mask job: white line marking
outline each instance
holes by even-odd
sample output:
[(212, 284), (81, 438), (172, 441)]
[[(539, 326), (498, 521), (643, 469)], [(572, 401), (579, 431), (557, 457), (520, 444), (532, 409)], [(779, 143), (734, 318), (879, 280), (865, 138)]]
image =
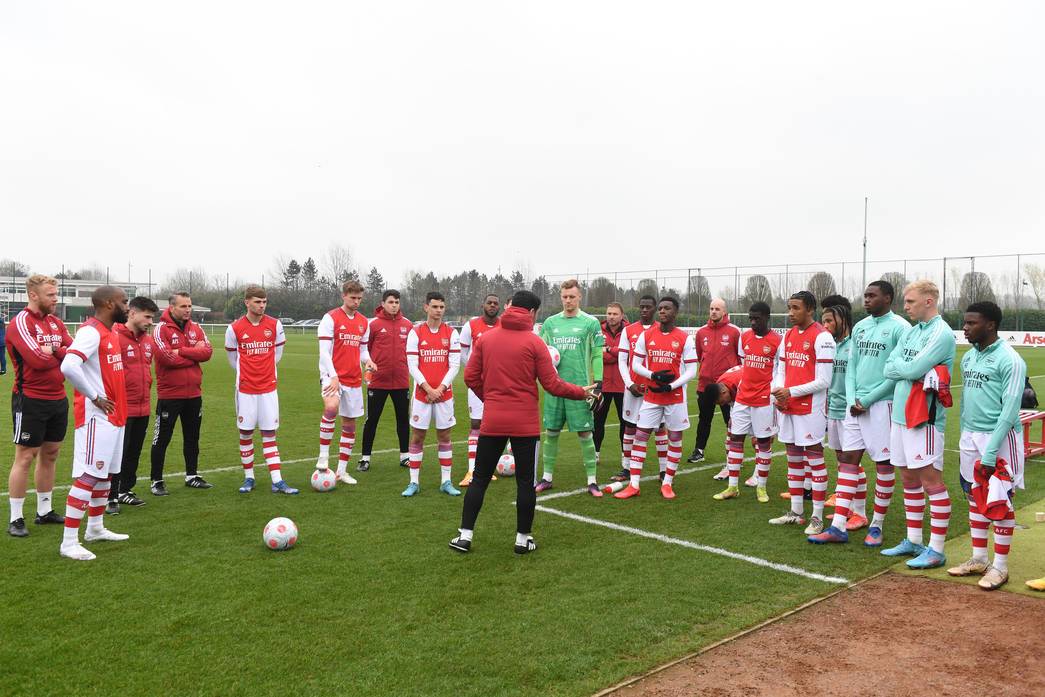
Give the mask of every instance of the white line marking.
[(805, 570), (800, 568), (726, 550), (721, 548), (700, 544), (689, 541), (614, 523), (538, 505), (535, 510), (576, 521), (631, 534), (665, 543), (718, 555), (759, 566), (831, 584), (849, 584), (850, 580), (840, 577), (828, 576)]

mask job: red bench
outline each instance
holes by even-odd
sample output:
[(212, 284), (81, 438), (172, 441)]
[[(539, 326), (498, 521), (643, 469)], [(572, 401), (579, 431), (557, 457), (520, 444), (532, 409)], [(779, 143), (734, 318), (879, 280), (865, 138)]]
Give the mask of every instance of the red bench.
[[(1045, 454), (1045, 411), (1029, 410), (1020, 410), (1020, 422), (1023, 427), (1025, 454), (1027, 457), (1031, 457)], [(1032, 440), (1031, 431), (1032, 426), (1036, 421), (1039, 425), (1039, 428), (1037, 440)]]

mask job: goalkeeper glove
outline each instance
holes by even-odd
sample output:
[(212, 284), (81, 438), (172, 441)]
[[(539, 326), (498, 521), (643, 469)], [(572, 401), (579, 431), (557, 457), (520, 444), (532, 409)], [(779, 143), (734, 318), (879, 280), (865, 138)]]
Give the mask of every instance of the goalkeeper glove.
[(658, 384), (653, 386), (649, 387), (648, 391), (655, 393), (666, 393), (674, 391), (670, 384)]
[(662, 384), (668, 384), (674, 381), (677, 377), (672, 370), (659, 370), (652, 373), (652, 379), (656, 382)]

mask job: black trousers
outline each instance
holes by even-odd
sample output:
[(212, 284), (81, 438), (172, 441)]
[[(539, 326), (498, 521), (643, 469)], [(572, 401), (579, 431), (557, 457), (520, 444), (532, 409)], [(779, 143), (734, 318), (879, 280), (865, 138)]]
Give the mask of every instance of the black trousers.
[(382, 389), (367, 389), (367, 410), (362, 439), (362, 457), (370, 458), (378, 424), (380, 420), (386, 400), (390, 397), (394, 407), (400, 452), (404, 453), (408, 451), (409, 439), (409, 389), (386, 390)]
[(599, 407), (594, 413), (594, 419), (595, 423), (593, 433), (595, 448), (597, 452), (601, 452), (601, 446), (604, 439), (605, 431), (605, 424), (612, 405), (616, 405), (618, 420), (621, 424), (621, 428), (618, 429), (619, 443), (623, 449), (623, 442), (624, 432), (623, 425), (624, 421), (623, 410), (623, 393), (612, 393), (604, 392), (602, 401)]
[[(700, 391), (698, 395), (698, 423), (695, 446), (695, 450), (703, 451), (706, 447), (717, 405), (716, 400), (706, 391)], [(724, 421), (728, 427), (730, 416), (730, 404), (720, 406)]]
[(517, 488), (516, 508), (517, 512), (517, 532), (527, 534), (531, 533), (536, 503), (535, 478), (539, 436), (488, 436), (480, 435), (478, 439), (475, 468), (472, 480), (464, 497), (461, 528), (473, 531), (483, 503), (484, 497), (497, 463), (510, 439), (516, 466), (515, 476)]
[(151, 481), (159, 481), (163, 479), (166, 452), (172, 438), (175, 425), (179, 418), (182, 423), (183, 453), (186, 476), (197, 475), (199, 451), (199, 442), (202, 419), (202, 397), (182, 399), (158, 399), (156, 410), (156, 418), (150, 456), (151, 462)]
[(127, 417), (124, 434), (121, 474), (113, 478), (108, 496), (109, 500), (115, 500), (120, 492), (132, 491), (136, 481), (141, 452), (148, 430), (149, 415), (137, 417)]

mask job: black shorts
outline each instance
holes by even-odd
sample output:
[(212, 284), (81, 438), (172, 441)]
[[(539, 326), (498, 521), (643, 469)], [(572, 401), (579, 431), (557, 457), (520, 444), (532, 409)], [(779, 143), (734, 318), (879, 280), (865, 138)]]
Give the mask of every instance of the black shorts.
[(57, 400), (34, 399), (13, 392), (12, 397), (13, 440), (16, 445), (28, 447), (39, 447), (45, 442), (60, 442), (64, 440), (67, 428), (68, 416), (68, 399), (63, 397)]

